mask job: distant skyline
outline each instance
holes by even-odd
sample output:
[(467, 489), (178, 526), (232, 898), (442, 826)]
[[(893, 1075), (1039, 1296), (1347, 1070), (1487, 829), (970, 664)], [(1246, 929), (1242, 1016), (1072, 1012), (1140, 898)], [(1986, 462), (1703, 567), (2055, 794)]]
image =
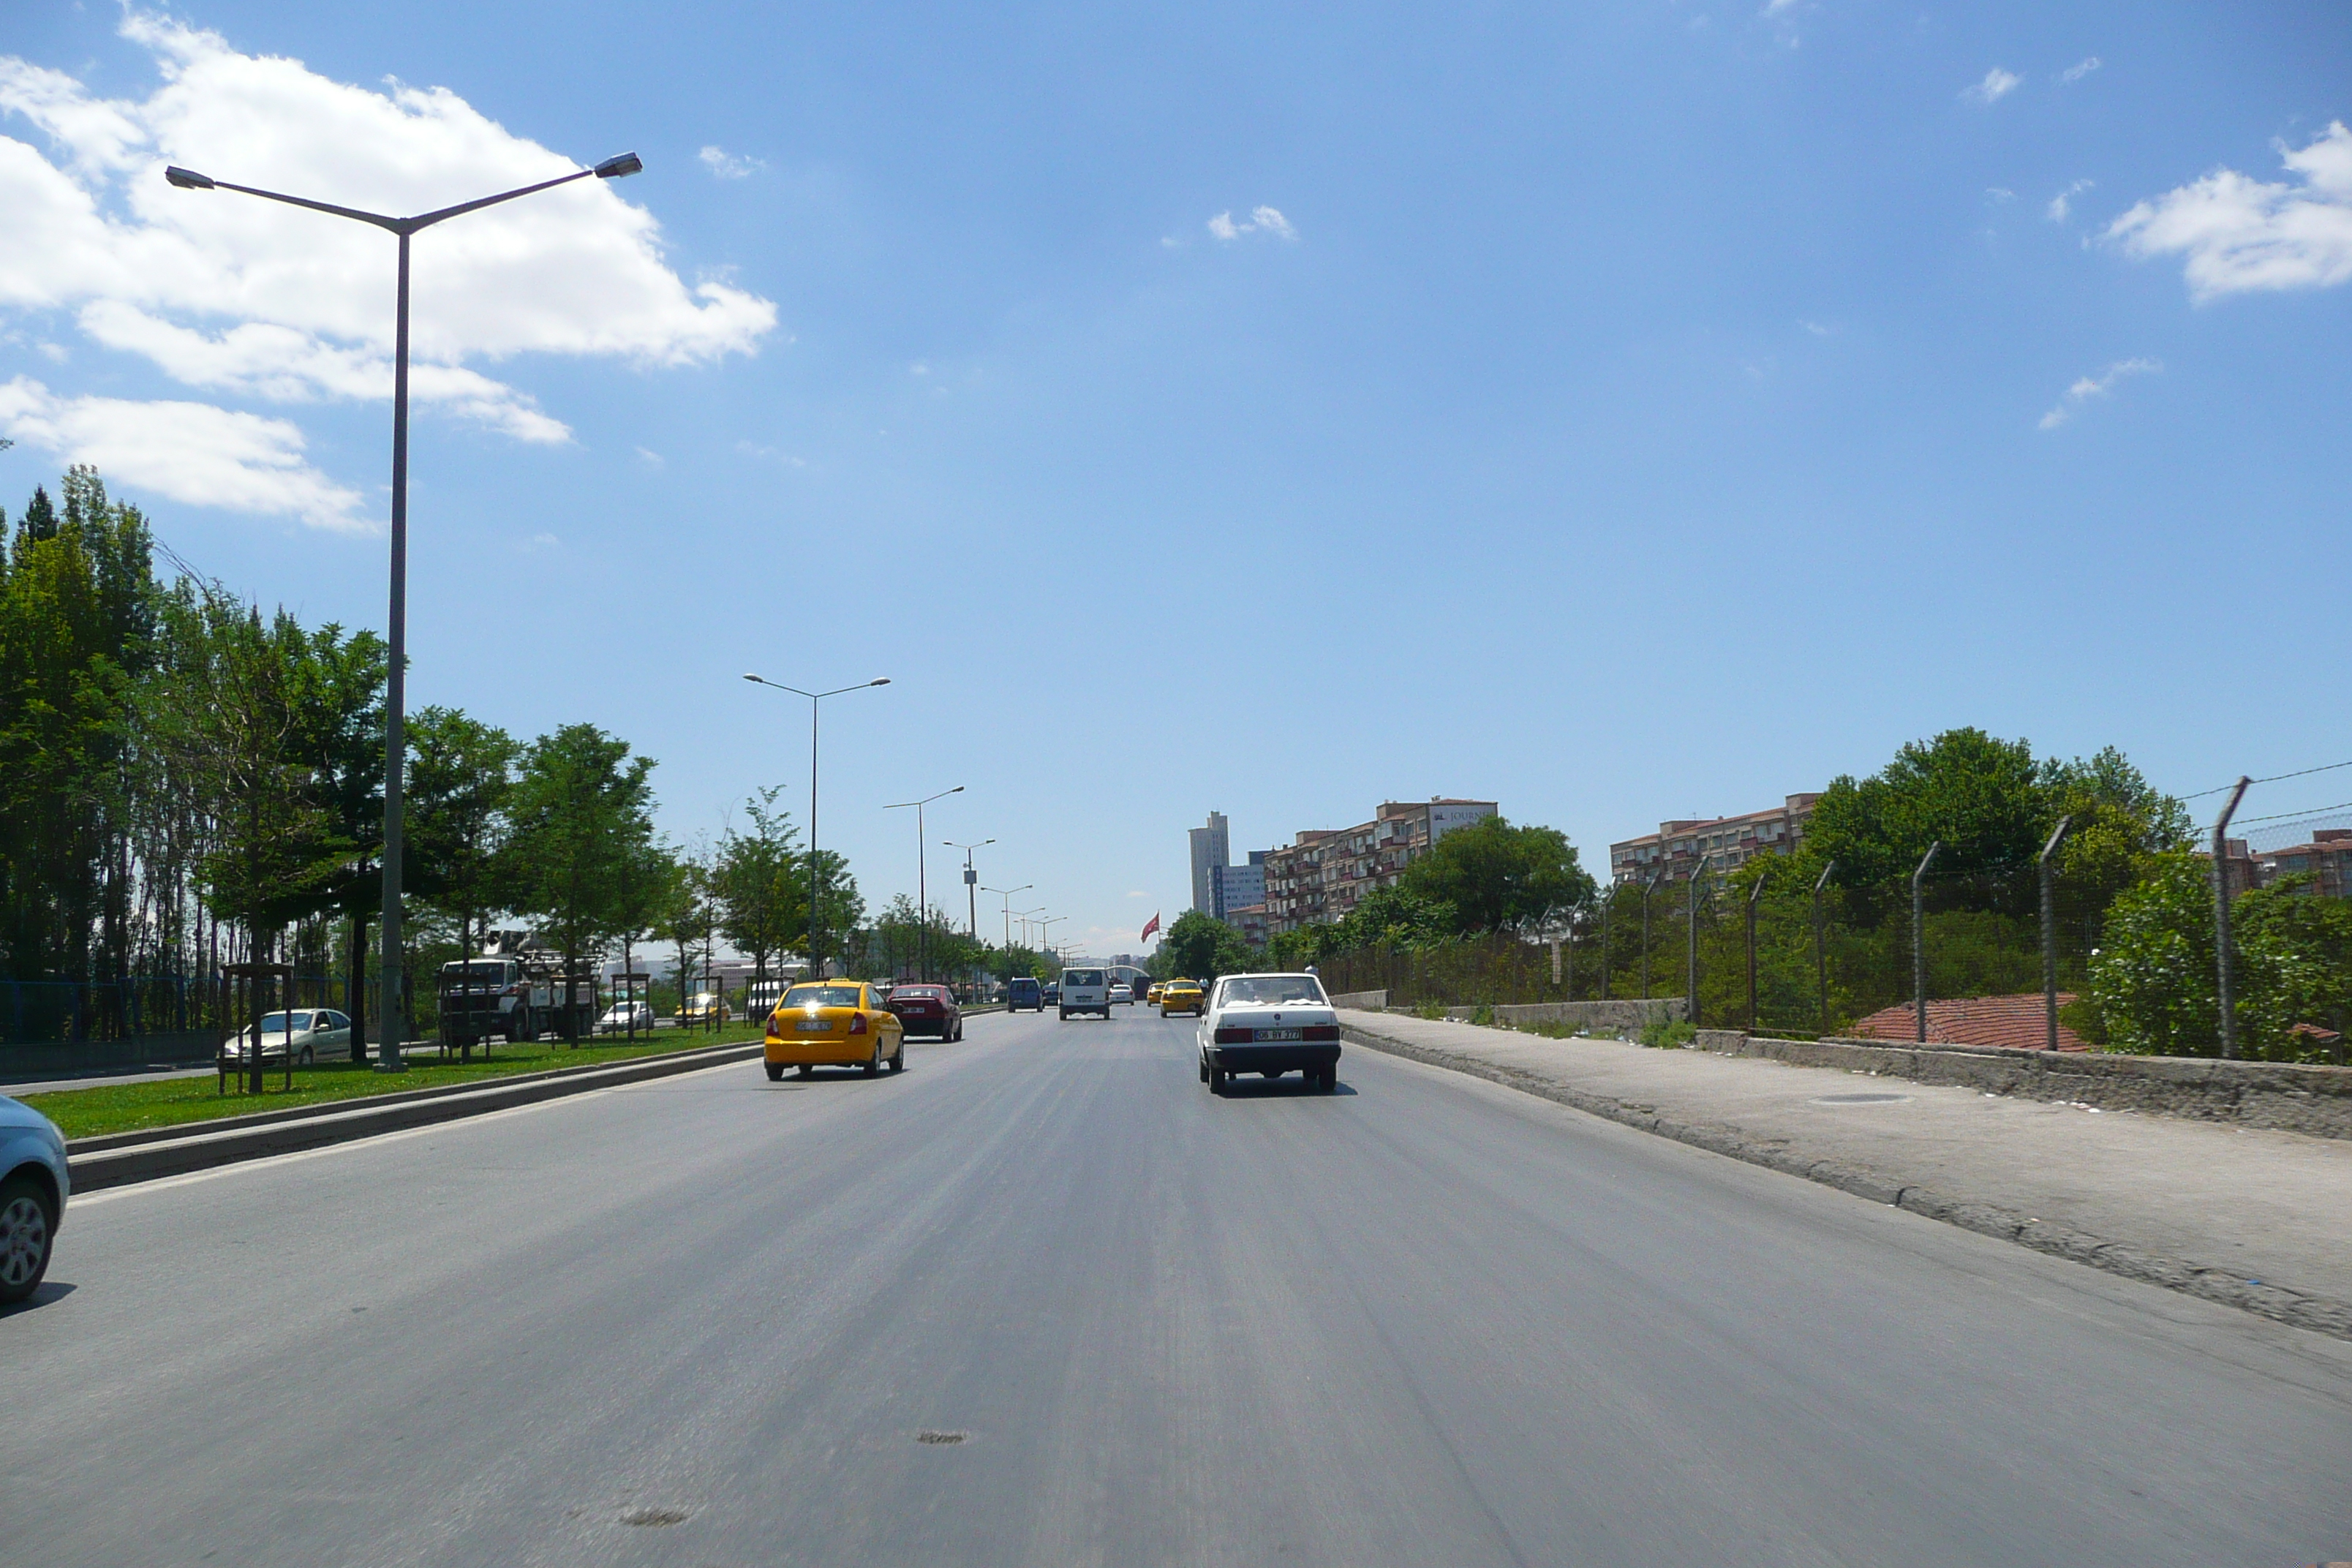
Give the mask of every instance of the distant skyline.
[[(87, 459), (194, 565), (311, 622), (382, 626), (393, 241), (357, 226), (162, 182), (164, 163), (361, 206), (418, 211), (635, 149), (646, 173), (468, 217), (417, 241), (410, 700), (457, 705), (526, 737), (585, 719), (654, 755), (666, 831), (709, 837), (760, 784), (804, 818), (806, 712), (737, 679), (893, 685), (827, 703), (822, 828), (877, 908), (917, 883), (913, 833), (882, 805), (965, 784), (929, 816), (939, 840), (992, 837), (979, 876), (1068, 917), (1056, 939), (1131, 952), (1144, 920), (1189, 906), (1184, 830), (1224, 811), (1236, 854), (1443, 792), (1566, 829), (1589, 866), (1666, 816), (1738, 814), (1883, 765), (1903, 742), (1969, 723), (2068, 757), (2114, 743), (2176, 794), (2351, 759), (2340, 686), (2352, 636), (2334, 605), (2352, 508), (2352, 32), (2332, 5), (1893, 7), (1860, 0), (1333, 13), (1216, 4), (1175, 15), (883, 4), (774, 14), (729, 5), (306, 7), (254, 0), (163, 10), (31, 0), (0, 51), (0, 506)], [(2260, 787), (2250, 817), (2352, 798), (2338, 772)]]

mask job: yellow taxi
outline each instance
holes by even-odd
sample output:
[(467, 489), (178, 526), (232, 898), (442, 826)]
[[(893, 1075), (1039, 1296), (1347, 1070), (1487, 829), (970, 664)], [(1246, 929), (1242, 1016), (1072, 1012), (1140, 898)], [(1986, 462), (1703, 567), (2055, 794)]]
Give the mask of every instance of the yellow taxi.
[(818, 1066), (856, 1067), (871, 1077), (886, 1067), (894, 1073), (903, 1069), (903, 1026), (873, 986), (855, 979), (796, 984), (787, 991), (767, 1022), (763, 1056), (768, 1079), (780, 1081), (789, 1066), (804, 1079)]
[(1155, 981), (1150, 984), (1145, 1000), (1147, 1005), (1157, 1005), (1160, 1000), (1163, 993), (1164, 985), (1162, 982)]
[(1161, 1016), (1165, 1017), (1180, 1012), (1190, 1013), (1196, 1016), (1202, 1015), (1206, 996), (1202, 986), (1192, 979), (1179, 978), (1166, 983), (1160, 993), (1159, 1003)]

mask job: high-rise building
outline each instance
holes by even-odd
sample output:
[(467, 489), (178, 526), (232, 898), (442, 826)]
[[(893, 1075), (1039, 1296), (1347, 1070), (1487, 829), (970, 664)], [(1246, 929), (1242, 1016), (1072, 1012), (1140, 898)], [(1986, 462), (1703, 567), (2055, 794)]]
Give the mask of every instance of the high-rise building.
[(1205, 826), (1189, 830), (1192, 884), (1192, 908), (1214, 917), (1217, 912), (1214, 872), (1228, 864), (1230, 857), (1227, 818), (1221, 813), (1211, 811)]
[(1219, 920), (1229, 920), (1234, 910), (1248, 906), (1262, 904), (1265, 899), (1265, 851), (1250, 851), (1248, 863), (1212, 868), (1213, 912)]

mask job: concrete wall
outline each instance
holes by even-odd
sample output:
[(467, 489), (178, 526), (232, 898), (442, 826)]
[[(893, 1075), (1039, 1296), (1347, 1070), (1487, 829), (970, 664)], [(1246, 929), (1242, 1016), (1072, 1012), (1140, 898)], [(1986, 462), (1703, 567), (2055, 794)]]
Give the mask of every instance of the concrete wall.
[(1855, 1039), (1794, 1041), (1748, 1036), (1739, 1031), (1702, 1029), (1696, 1047), (1733, 1055), (1767, 1057), (1798, 1065), (1875, 1072), (1926, 1083), (1960, 1085), (1992, 1093), (2261, 1127), (2337, 1139), (2352, 1139), (2352, 1068), (2012, 1049), (1931, 1043), (1927, 1046)]
[(1384, 1011), (1387, 1005), (1387, 991), (1384, 989), (1344, 994), (1332, 994), (1330, 998), (1335, 1007), (1365, 1011)]

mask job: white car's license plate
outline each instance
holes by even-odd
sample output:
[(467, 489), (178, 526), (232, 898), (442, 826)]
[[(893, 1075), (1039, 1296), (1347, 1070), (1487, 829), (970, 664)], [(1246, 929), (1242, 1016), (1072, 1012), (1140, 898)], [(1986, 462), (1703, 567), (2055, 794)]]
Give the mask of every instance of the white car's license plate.
[(1298, 1041), (1303, 1039), (1302, 1029), (1295, 1027), (1277, 1027), (1274, 1028), (1259, 1028), (1255, 1031), (1255, 1039), (1263, 1042)]
[(796, 1031), (803, 1033), (826, 1033), (830, 1026), (827, 1021), (823, 1019), (802, 1019), (795, 1024)]

